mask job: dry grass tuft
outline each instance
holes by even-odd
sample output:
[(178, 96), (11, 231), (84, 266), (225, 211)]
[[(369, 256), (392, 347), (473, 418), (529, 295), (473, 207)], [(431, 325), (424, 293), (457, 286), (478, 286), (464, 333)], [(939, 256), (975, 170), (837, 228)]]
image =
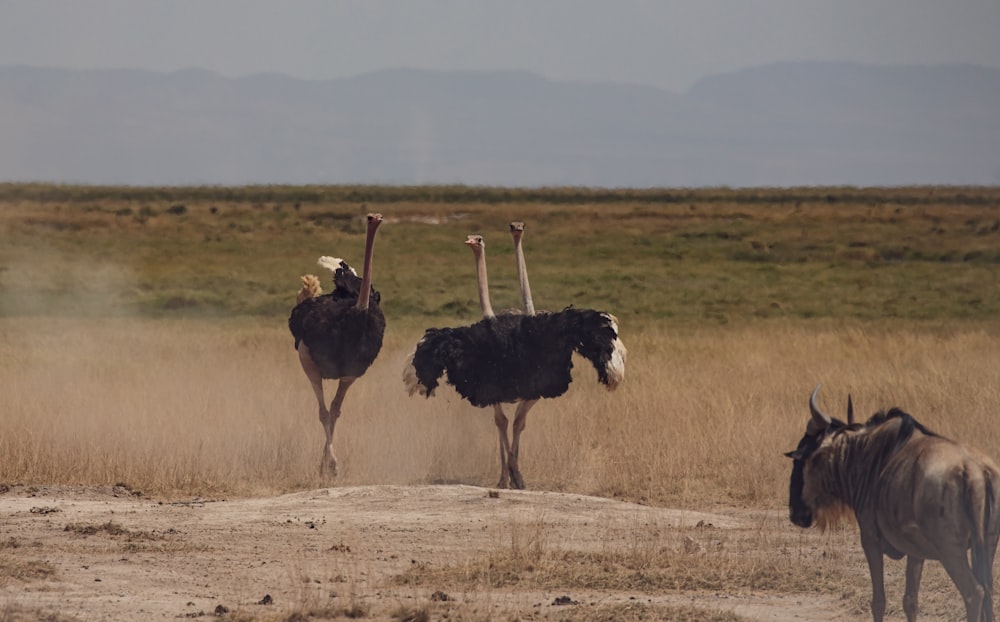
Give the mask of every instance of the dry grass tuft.
[(48, 579), (54, 577), (56, 573), (55, 567), (43, 560), (26, 560), (7, 555), (0, 555), (0, 585), (5, 585), (8, 581), (13, 580), (24, 582)]
[[(111, 536), (119, 536), (124, 535), (130, 537), (134, 537), (131, 531), (112, 521), (109, 521), (100, 525), (69, 523), (64, 527), (64, 531), (86, 536), (102, 533)], [(140, 536), (148, 539), (152, 539), (147, 533)]]
[(573, 620), (579, 622), (606, 622), (610, 621), (623, 622), (656, 622), (666, 620), (673, 622), (745, 622), (749, 619), (731, 612), (688, 605), (656, 605), (636, 603), (574, 607), (570, 615), (566, 616), (554, 615), (544, 619)]
[(410, 569), (394, 579), (398, 584), (425, 586), (458, 584), (469, 590), (594, 590), (614, 593), (725, 592), (730, 594), (757, 592), (842, 594), (846, 592), (863, 592), (867, 585), (866, 576), (856, 573), (838, 552), (838, 547), (847, 547), (857, 537), (851, 530), (832, 530), (819, 548), (803, 547), (802, 534), (794, 531), (773, 533), (766, 530), (721, 530), (710, 528), (677, 529), (648, 526), (630, 536), (625, 534), (631, 527), (610, 528), (607, 540), (596, 550), (581, 550), (571, 543), (552, 544), (547, 541), (544, 526), (537, 526), (530, 537), (525, 537), (523, 528), (511, 526), (508, 540), (463, 562), (441, 567), (422, 565)]
[(409, 607), (400, 607), (391, 612), (391, 619), (397, 622), (430, 622), (431, 618), (431, 614), (426, 606), (417, 608)]
[(11, 604), (4, 606), (0, 606), (0, 622), (78, 622), (80, 618), (56, 611), (45, 608), (33, 608)]

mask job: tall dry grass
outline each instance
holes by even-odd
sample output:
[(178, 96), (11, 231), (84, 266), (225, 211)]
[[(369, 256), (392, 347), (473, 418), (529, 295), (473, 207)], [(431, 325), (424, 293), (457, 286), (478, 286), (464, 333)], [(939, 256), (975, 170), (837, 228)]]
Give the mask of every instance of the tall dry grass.
[[(860, 414), (899, 405), (934, 430), (1000, 456), (1000, 427), (996, 422), (1000, 393), (1000, 334), (969, 326), (948, 331), (886, 326), (759, 322), (740, 326), (622, 329), (630, 352), (625, 384), (615, 393), (604, 391), (586, 360), (578, 359), (570, 391), (560, 399), (542, 401), (532, 410), (522, 442), (521, 467), (530, 488), (571, 491), (693, 507), (717, 504), (776, 507), (785, 503), (789, 465), (781, 453), (794, 447), (805, 427), (808, 394), (821, 381), (821, 404), (832, 414), (842, 416), (849, 391)], [(331, 484), (318, 475), (322, 434), (314, 399), (283, 324), (249, 319), (227, 321), (25, 318), (0, 319), (0, 483), (123, 484), (164, 495), (258, 495)], [(433, 398), (407, 397), (400, 377), (405, 360), (420, 333), (395, 333), (390, 326), (384, 349), (370, 371), (350, 390), (334, 441), (342, 469), (336, 484), (458, 482), (493, 486), (500, 472), (492, 413), (471, 407), (445, 386)]]

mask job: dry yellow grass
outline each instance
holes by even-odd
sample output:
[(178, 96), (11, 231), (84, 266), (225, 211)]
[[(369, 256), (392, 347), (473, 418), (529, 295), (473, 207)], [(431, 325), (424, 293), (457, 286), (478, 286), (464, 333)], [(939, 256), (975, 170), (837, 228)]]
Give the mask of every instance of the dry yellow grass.
[[(543, 401), (533, 410), (523, 439), (522, 468), (530, 488), (578, 492), (695, 509), (730, 507), (780, 510), (786, 503), (789, 463), (781, 454), (795, 445), (808, 418), (807, 399), (814, 384), (823, 382), (822, 404), (830, 413), (841, 416), (850, 391), (860, 415), (897, 404), (940, 433), (1000, 455), (1000, 426), (995, 425), (1000, 336), (984, 327), (965, 326), (949, 330), (846, 324), (757, 322), (735, 327), (622, 330), (630, 352), (625, 384), (613, 394), (597, 384), (589, 364), (578, 360), (571, 390), (560, 399)], [(312, 395), (284, 326), (252, 320), (232, 321), (10, 318), (0, 320), (0, 402), (4, 423), (0, 430), (0, 484), (117, 484), (164, 497), (266, 495), (332, 484), (317, 475), (322, 437)], [(642, 526), (608, 526), (636, 534), (594, 550), (545, 538), (545, 530), (511, 526), (491, 549), (453, 566), (426, 568), (401, 582), (494, 590), (578, 590), (800, 594), (819, 591), (842, 597), (845, 609), (863, 617), (870, 588), (852, 527), (821, 536), (771, 524), (733, 535)], [(496, 432), (489, 412), (471, 407), (446, 386), (434, 398), (407, 397), (401, 379), (403, 364), (419, 334), (396, 334), (390, 329), (382, 355), (349, 394), (335, 440), (343, 471), (336, 485), (444, 483), (494, 484), (498, 475)], [(587, 619), (736, 619), (729, 614), (637, 603), (635, 608), (615, 610), (586, 606), (573, 611)], [(922, 609), (929, 615), (947, 613), (958, 596), (937, 564), (928, 566)], [(891, 566), (888, 578), (891, 606), (898, 605), (902, 570)], [(159, 543), (143, 542), (134, 545), (147, 552)], [(486, 619), (465, 610), (468, 619)]]
[[(560, 399), (542, 401), (531, 413), (523, 440), (522, 468), (530, 488), (578, 492), (691, 507), (715, 504), (775, 507), (784, 505), (789, 464), (781, 454), (795, 445), (805, 425), (809, 391), (822, 381), (821, 404), (833, 414), (842, 416), (849, 391), (861, 416), (892, 406), (901, 406), (938, 433), (978, 445), (993, 456), (1000, 454), (1000, 426), (994, 425), (1000, 390), (997, 380), (1000, 334), (971, 326), (950, 331), (764, 322), (717, 328), (622, 330), (630, 352), (625, 384), (616, 392), (606, 392), (585, 360), (578, 361), (570, 391)], [(77, 320), (50, 318), (7, 318), (0, 320), (0, 406), (5, 424), (0, 429), (0, 482), (124, 484), (161, 495), (268, 494), (329, 484), (317, 475), (322, 435), (313, 397), (284, 326), (253, 321)], [(498, 475), (496, 434), (490, 413), (470, 406), (445, 386), (433, 398), (407, 397), (400, 377), (404, 361), (419, 334), (394, 334), (390, 326), (384, 350), (366, 376), (350, 392), (334, 440), (343, 469), (338, 484), (457, 482), (492, 486)]]

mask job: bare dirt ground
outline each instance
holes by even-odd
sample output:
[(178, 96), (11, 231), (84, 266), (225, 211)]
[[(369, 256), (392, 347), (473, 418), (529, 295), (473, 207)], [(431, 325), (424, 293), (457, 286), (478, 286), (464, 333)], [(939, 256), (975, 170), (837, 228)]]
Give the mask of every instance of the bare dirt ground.
[[(369, 486), (321, 489), (269, 498), (156, 501), (127, 488), (7, 486), (0, 496), (0, 558), (21, 568), (21, 574), (8, 570), (0, 584), (0, 619), (111, 620), (166, 619), (226, 616), (242, 619), (289, 619), (290, 612), (323, 611), (322, 616), (396, 620), (413, 619), (575, 620), (574, 608), (666, 603), (710, 608), (755, 620), (848, 620), (842, 604), (829, 597), (674, 592), (662, 594), (579, 591), (472, 590), (455, 585), (417, 586), (393, 580), (411, 569), (454, 565), (487, 551), (514, 546), (557, 546), (570, 541), (575, 549), (605, 548), (643, 528), (732, 530), (782, 528), (783, 514), (732, 512), (710, 514), (650, 507), (575, 494), (527, 491), (498, 491), (465, 485)], [(422, 611), (425, 617), (407, 617), (406, 611)]]

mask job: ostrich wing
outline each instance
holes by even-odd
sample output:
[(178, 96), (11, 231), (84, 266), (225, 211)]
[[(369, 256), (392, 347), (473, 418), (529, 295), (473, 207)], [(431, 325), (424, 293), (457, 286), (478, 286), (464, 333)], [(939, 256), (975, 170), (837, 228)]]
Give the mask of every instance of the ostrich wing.
[(452, 385), (461, 396), (475, 406), (480, 407), (522, 399), (520, 378), (525, 356), (518, 346), (524, 316), (503, 315), (484, 319), (472, 325), (453, 328), (429, 328), (417, 346), (406, 374), (411, 395), (414, 391), (430, 396), (436, 388), (442, 375), (446, 374), (448, 384)]
[(597, 372), (599, 381), (610, 390), (614, 390), (623, 381), (627, 354), (627, 349), (619, 338), (617, 319), (608, 313), (591, 310), (581, 310), (568, 308), (553, 316), (563, 316), (567, 333), (571, 335), (575, 341), (574, 350), (589, 361)]

